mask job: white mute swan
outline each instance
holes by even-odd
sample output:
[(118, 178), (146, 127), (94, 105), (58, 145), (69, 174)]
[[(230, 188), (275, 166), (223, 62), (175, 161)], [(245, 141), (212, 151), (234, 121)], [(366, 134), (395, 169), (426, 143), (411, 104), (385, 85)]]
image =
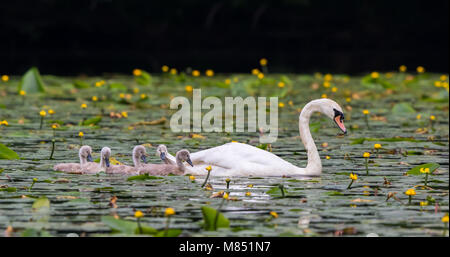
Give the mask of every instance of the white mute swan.
[[(208, 166), (212, 166), (211, 176), (294, 176), (321, 176), (322, 168), (320, 157), (313, 139), (310, 132), (309, 123), (311, 115), (315, 112), (319, 112), (324, 114), (334, 121), (345, 135), (347, 131), (344, 124), (344, 115), (340, 106), (334, 100), (324, 98), (311, 101), (302, 109), (299, 118), (299, 131), (301, 140), (307, 152), (308, 160), (307, 166), (303, 168), (298, 167), (265, 150), (245, 144), (233, 142), (191, 154), (191, 159), (196, 167), (192, 168), (188, 167), (185, 172), (194, 175), (207, 175), (205, 168)], [(176, 159), (166, 151), (163, 156), (173, 162)]]
[(139, 169), (139, 174), (162, 175), (167, 175), (171, 174), (178, 175), (183, 175), (185, 172), (187, 168), (184, 164), (183, 162), (186, 161), (189, 165), (193, 166), (192, 162), (190, 158), (190, 154), (188, 150), (184, 149), (182, 149), (176, 153), (176, 155), (175, 159), (176, 165), (170, 164), (148, 164), (142, 165)]
[(86, 145), (83, 145), (79, 150), (79, 155), (80, 163), (63, 163), (57, 164), (52, 168), (56, 171), (61, 171), (69, 173), (82, 173), (82, 167), (83, 167), (89, 164), (89, 162), (92, 162), (92, 150), (90, 146)]

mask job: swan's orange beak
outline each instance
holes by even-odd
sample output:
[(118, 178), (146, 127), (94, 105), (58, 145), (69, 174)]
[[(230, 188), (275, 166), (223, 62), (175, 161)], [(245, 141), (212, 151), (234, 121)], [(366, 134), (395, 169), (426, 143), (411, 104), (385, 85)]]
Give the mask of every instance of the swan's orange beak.
[(341, 116), (342, 115), (339, 115), (335, 117), (334, 120), (335, 122), (345, 135), (347, 132), (347, 131), (343, 122), (343, 120)]

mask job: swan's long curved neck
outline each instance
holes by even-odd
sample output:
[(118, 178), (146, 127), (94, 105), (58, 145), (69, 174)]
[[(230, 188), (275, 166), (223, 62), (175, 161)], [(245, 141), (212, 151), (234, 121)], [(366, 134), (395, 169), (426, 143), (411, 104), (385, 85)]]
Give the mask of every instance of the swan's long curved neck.
[(100, 167), (105, 168), (106, 168), (106, 164), (104, 160), (104, 156), (102, 155), (100, 159)]
[(319, 111), (319, 108), (310, 103), (305, 106), (300, 114), (299, 121), (299, 131), (301, 140), (307, 152), (308, 160), (307, 166), (305, 169), (305, 175), (320, 175), (322, 170), (321, 160), (316, 146), (310, 132), (309, 123), (311, 115), (315, 112)]
[(176, 156), (176, 162), (177, 166), (181, 172), (184, 172), (186, 169), (185, 164), (184, 166), (183, 162), (180, 157), (178, 153)]
[(79, 155), (80, 160), (80, 164), (83, 165), (87, 163), (87, 158), (82, 156), (81, 152)]
[(141, 165), (141, 163), (140, 158), (136, 152), (137, 151), (133, 151), (132, 157), (133, 159), (134, 167), (137, 167)]

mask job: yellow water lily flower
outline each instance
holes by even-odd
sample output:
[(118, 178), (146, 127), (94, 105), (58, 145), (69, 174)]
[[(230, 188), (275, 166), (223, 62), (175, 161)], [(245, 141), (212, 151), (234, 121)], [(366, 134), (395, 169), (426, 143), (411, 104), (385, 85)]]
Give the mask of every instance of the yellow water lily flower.
[(252, 69), (251, 73), (254, 75), (257, 75), (261, 72), (259, 70), (255, 68), (256, 69)]
[(357, 174), (352, 173), (349, 175), (350, 179), (355, 180), (359, 179), (358, 178)]
[(418, 66), (416, 70), (417, 70), (418, 73), (424, 73), (425, 72), (425, 68), (422, 66)]
[(261, 66), (265, 66), (269, 63), (268, 62), (266, 58), (262, 58), (261, 60), (260, 58), (260, 64)]
[(45, 110), (41, 110), (39, 114), (41, 115), (39, 116), (45, 117), (47, 113), (46, 112)]
[(196, 70), (193, 70), (192, 72), (192, 76), (196, 77), (200, 76), (200, 71)]
[(416, 193), (415, 190), (411, 188), (412, 189), (409, 189), (404, 193), (409, 196), (413, 196), (417, 194)]
[(277, 212), (273, 211), (272, 210), (269, 214), (274, 218), (278, 218), (278, 216)]
[(167, 65), (163, 65), (161, 68), (163, 72), (165, 72), (169, 71), (169, 67)]
[(138, 69), (134, 69), (133, 71), (133, 75), (136, 76), (141, 76), (142, 74), (142, 70)]
[(369, 158), (370, 157), (370, 153), (368, 152), (364, 152), (363, 155), (364, 158)]
[(134, 216), (137, 218), (142, 218), (144, 216), (143, 212), (138, 210), (138, 211), (135, 212)]
[(423, 173), (430, 173), (430, 169), (428, 168), (420, 168), (420, 172)]
[(166, 208), (165, 211), (165, 216), (170, 216), (175, 214), (175, 210), (172, 208)]

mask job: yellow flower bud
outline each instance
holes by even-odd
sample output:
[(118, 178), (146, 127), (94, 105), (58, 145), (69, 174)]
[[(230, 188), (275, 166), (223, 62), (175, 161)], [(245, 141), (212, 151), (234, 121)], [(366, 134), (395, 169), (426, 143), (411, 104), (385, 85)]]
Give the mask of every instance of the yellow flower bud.
[(142, 218), (144, 216), (143, 212), (139, 211), (136, 211), (134, 215), (136, 218)]
[(175, 210), (172, 208), (166, 208), (165, 211), (165, 216), (170, 216), (175, 214)]
[(136, 76), (141, 76), (142, 74), (142, 70), (138, 69), (134, 69), (133, 71), (133, 75)]
[(268, 62), (266, 58), (262, 58), (261, 60), (260, 58), (260, 65), (262, 66), (266, 66)]

